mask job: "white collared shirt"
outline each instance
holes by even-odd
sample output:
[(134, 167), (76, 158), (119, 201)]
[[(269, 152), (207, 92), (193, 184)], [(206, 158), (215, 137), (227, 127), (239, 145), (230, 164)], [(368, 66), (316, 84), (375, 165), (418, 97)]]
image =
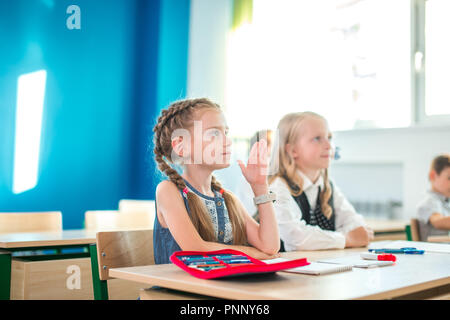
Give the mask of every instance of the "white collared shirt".
[[(292, 196), (284, 179), (277, 177), (270, 185), (269, 189), (277, 195), (277, 199), (274, 204), (281, 240), (283, 240), (286, 251), (313, 250), (340, 248), (345, 248), (345, 234), (350, 231), (358, 227), (366, 225), (362, 216), (356, 213), (355, 209), (348, 201), (334, 182), (333, 185), (333, 203), (335, 218), (335, 223), (336, 231), (323, 230), (318, 226), (307, 225), (304, 219), (302, 219), (302, 213), (300, 208), (295, 200)], [(304, 180), (303, 189), (310, 205), (311, 209), (315, 210), (319, 187), (323, 190), (324, 181), (321, 175), (315, 184), (308, 177), (298, 170), (298, 172)]]
[(428, 236), (441, 235), (449, 235), (450, 233), (448, 230), (440, 230), (433, 227), (429, 220), (432, 214), (438, 213), (444, 216), (450, 216), (450, 203), (448, 199), (443, 195), (439, 193), (432, 190), (428, 190), (424, 199), (418, 204), (417, 209), (417, 217), (420, 223), (419, 227), (420, 237), (421, 241), (426, 241)]

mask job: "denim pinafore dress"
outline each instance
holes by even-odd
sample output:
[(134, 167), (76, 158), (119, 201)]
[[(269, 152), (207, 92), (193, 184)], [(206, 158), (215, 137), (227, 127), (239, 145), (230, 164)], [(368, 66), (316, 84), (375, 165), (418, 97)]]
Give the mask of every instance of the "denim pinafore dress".
[[(215, 197), (208, 196), (201, 193), (197, 190), (185, 180), (185, 183), (188, 189), (193, 192), (204, 202), (208, 212), (209, 212), (214, 229), (215, 229), (216, 241), (225, 244), (232, 244), (233, 241), (232, 228), (228, 213), (224, 199), (220, 193), (214, 190)], [(169, 229), (162, 227), (156, 214), (154, 225), (153, 241), (155, 264), (162, 264), (171, 263), (170, 256), (176, 251), (181, 251), (180, 247), (176, 242)], [(191, 215), (187, 199), (183, 196), (183, 192), (180, 190), (186, 208), (189, 215)]]

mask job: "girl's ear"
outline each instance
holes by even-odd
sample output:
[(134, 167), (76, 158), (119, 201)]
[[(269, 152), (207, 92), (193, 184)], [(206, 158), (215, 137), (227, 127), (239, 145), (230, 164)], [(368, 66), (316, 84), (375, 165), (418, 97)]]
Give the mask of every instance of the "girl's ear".
[(289, 154), (292, 159), (293, 159), (297, 156), (297, 152), (296, 152), (294, 147), (289, 143), (285, 145), (285, 151)]
[(172, 139), (171, 144), (173, 152), (179, 157), (183, 157), (183, 137), (181, 136), (179, 136)]

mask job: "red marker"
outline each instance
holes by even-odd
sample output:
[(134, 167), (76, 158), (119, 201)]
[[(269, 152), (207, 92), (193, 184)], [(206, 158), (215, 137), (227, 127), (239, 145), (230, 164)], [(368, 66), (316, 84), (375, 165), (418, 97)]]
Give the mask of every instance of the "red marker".
[(361, 253), (361, 258), (368, 260), (390, 261), (391, 261), (395, 262), (397, 257), (392, 254), (383, 254), (365, 253)]

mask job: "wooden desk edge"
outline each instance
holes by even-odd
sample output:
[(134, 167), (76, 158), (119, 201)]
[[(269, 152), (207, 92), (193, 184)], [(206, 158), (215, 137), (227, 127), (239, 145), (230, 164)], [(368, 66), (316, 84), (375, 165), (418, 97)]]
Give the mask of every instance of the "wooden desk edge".
[(439, 279), (426, 282), (418, 284), (416, 284), (401, 288), (387, 291), (379, 293), (361, 297), (356, 298), (353, 300), (376, 300), (389, 299), (396, 298), (420, 292), (426, 290), (431, 289), (450, 284), (450, 277), (446, 277), (448, 278)]
[(386, 219), (388, 220), (371, 218), (366, 218), (365, 221), (367, 226), (373, 229), (375, 233), (382, 232), (380, 233), (387, 232), (392, 233), (401, 232), (405, 232), (405, 228), (409, 223), (409, 221), (399, 220), (394, 220)]
[(83, 240), (77, 239), (65, 239), (61, 240), (48, 240), (38, 241), (40, 240), (32, 241), (28, 241), (6, 242), (0, 242), (0, 249), (28, 248), (37, 247), (59, 246), (74, 245), (83, 245), (92, 244), (96, 243), (96, 239), (81, 239)]
[(450, 236), (431, 236), (427, 238), (427, 241), (430, 242), (438, 242), (436, 243), (443, 242), (450, 242)]
[(166, 288), (203, 295), (229, 300), (230, 291), (235, 291), (238, 298), (238, 300), (271, 300), (274, 298), (268, 298), (265, 296), (260, 296), (253, 294), (249, 295), (238, 289), (232, 289), (228, 288), (226, 289), (227, 293), (222, 294), (222, 292), (216, 289), (212, 291), (199, 284), (193, 284), (188, 281), (181, 281), (173, 282), (162, 279), (154, 278), (150, 280), (144, 274), (144, 276), (126, 271), (127, 268), (111, 268), (109, 271), (109, 276), (119, 279), (142, 283), (150, 285), (159, 286)]
[[(175, 283), (169, 280), (154, 278), (148, 279), (149, 275), (142, 275), (138, 273), (131, 272), (127, 272), (126, 268), (109, 269), (111, 277), (154, 285), (182, 291), (186, 291), (204, 295), (212, 296), (220, 298), (228, 299), (230, 288), (226, 288), (228, 294), (224, 295), (220, 292), (217, 292), (204, 287), (204, 284), (197, 283), (193, 285), (189, 280), (178, 280)], [(392, 290), (355, 297), (348, 299), (359, 300), (388, 299), (416, 293), (437, 287), (450, 284), (450, 277), (446, 277), (408, 286)], [(266, 297), (256, 297), (257, 293), (254, 293), (250, 296), (240, 290), (236, 290), (236, 298), (241, 299), (255, 300), (258, 299), (269, 299)], [(284, 253), (285, 257), (293, 259), (308, 256), (308, 252), (293, 252), (289, 253)], [(352, 249), (345, 249), (346, 252), (354, 253), (367, 250), (367, 248), (356, 248)], [(312, 252), (320, 254), (331, 252), (329, 253), (338, 253), (342, 250), (331, 250), (327, 252)], [(319, 257), (311, 257), (311, 261), (317, 260)]]

